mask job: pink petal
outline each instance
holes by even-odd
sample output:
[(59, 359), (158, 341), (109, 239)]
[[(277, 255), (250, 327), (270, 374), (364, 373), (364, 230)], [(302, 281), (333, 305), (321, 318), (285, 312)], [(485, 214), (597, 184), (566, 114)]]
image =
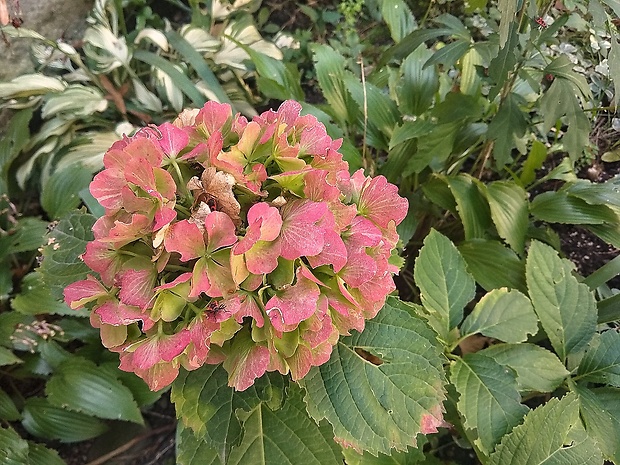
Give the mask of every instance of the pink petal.
[(337, 200), (340, 194), (340, 190), (335, 186), (328, 183), (327, 179), (328, 171), (315, 169), (312, 169), (305, 173), (304, 180), (304, 193), (306, 197), (316, 202), (325, 201), (329, 202)]
[(120, 276), (120, 287), (119, 298), (124, 304), (136, 306), (144, 309), (151, 304), (154, 296), (154, 287), (157, 276), (157, 271), (153, 268), (137, 270), (130, 269), (123, 272)]
[(282, 219), (277, 208), (269, 206), (266, 202), (259, 202), (251, 207), (248, 212), (248, 223), (253, 223), (259, 219), (263, 220), (260, 226), (260, 240), (267, 241), (274, 241), (278, 236), (282, 226)]
[(358, 205), (358, 209), (361, 214), (383, 228), (387, 227), (389, 222), (393, 221), (398, 225), (405, 218), (408, 208), (408, 200), (398, 195), (398, 187), (388, 182), (384, 176), (380, 175), (372, 179), (364, 185), (361, 192)]
[(247, 270), (254, 274), (259, 275), (272, 272), (278, 266), (278, 258), (281, 252), (281, 246), (279, 241), (267, 242), (269, 241), (257, 241), (245, 254)]
[(285, 331), (289, 328), (294, 327), (315, 313), (317, 309), (317, 304), (320, 293), (318, 286), (314, 283), (300, 274), (298, 274), (296, 283), (270, 299), (265, 306), (265, 310), (270, 319), (272, 324), (277, 331)]
[(167, 207), (164, 207), (156, 210), (154, 218), (153, 231), (157, 231), (169, 224), (176, 219), (177, 214), (175, 210)]
[(189, 137), (186, 132), (170, 123), (166, 122), (161, 125), (158, 128), (162, 136), (159, 142), (164, 152), (165, 153), (170, 156), (175, 156), (181, 152), (186, 147), (189, 142)]
[(107, 237), (100, 240), (103, 242), (109, 242), (116, 248), (120, 248), (128, 244), (144, 237), (152, 232), (151, 220), (147, 217), (141, 214), (132, 214), (130, 223), (125, 223), (117, 220), (112, 228), (111, 228)]
[(119, 210), (122, 206), (122, 200), (121, 191), (123, 187), (126, 187), (127, 183), (122, 172), (114, 169), (106, 169), (97, 174), (90, 184), (89, 189), (91, 193), (103, 207), (109, 210)]
[(283, 224), (279, 240), (281, 244), (281, 253), (284, 258), (291, 260), (304, 256), (310, 256), (319, 254), (324, 246), (324, 236), (322, 228), (317, 225), (327, 211), (327, 205), (322, 202), (318, 203), (307, 200), (295, 200), (286, 204), (282, 209)]
[(86, 250), (82, 257), (82, 259), (89, 268), (99, 274), (104, 284), (108, 286), (112, 286), (116, 275), (122, 268), (126, 258), (118, 251), (114, 249), (111, 245), (95, 240), (86, 244)]
[(204, 255), (206, 251), (203, 235), (198, 226), (185, 219), (171, 225), (164, 240), (165, 249), (171, 252), (178, 252), (181, 256), (181, 260), (185, 262)]
[(367, 255), (362, 249), (356, 253), (349, 254), (347, 262), (338, 275), (350, 286), (353, 287), (358, 287), (373, 278), (377, 270), (377, 266), (375, 260)]
[(232, 272), (230, 266), (230, 250), (223, 250), (207, 261), (207, 272), (210, 283), (210, 288), (205, 293), (211, 297), (217, 297), (228, 296), (234, 293), (237, 287), (232, 277)]
[[(157, 167), (161, 166), (163, 159), (163, 153), (158, 143), (151, 140), (145, 137), (136, 137), (122, 150), (126, 153), (130, 160), (140, 158), (144, 159), (147, 165), (153, 167)], [(151, 128), (142, 128), (146, 130)]]
[(205, 217), (205, 228), (208, 239), (207, 242), (207, 252), (211, 253), (218, 249), (232, 245), (237, 241), (237, 237), (235, 233), (235, 227), (233, 222), (227, 214), (217, 211), (213, 211)]
[(186, 328), (172, 335), (156, 334), (146, 339), (145, 341), (137, 343), (133, 352), (132, 362), (136, 369), (145, 370), (162, 361), (169, 362), (182, 353), (190, 342), (190, 333)]
[(84, 306), (85, 304), (95, 300), (108, 294), (107, 289), (97, 280), (89, 274), (86, 279), (71, 284), (66, 287), (63, 292), (65, 303), (73, 309), (77, 309)]
[(324, 233), (324, 246), (321, 252), (317, 255), (307, 257), (308, 261), (313, 268), (323, 265), (332, 265), (335, 272), (337, 273), (346, 265), (348, 256), (346, 246), (338, 233), (333, 230), (326, 230)]
[(197, 297), (202, 293), (208, 292), (211, 287), (211, 283), (207, 271), (208, 260), (204, 257), (201, 257), (195, 264), (192, 273), (191, 290), (189, 296), (191, 298)]
[(126, 326), (132, 323), (147, 319), (147, 315), (142, 312), (139, 308), (126, 305), (116, 300), (111, 300), (93, 309), (93, 313), (99, 316), (100, 322), (108, 325), (117, 326)]
[(196, 123), (205, 134), (208, 137), (216, 131), (220, 131), (227, 126), (229, 130), (232, 117), (232, 110), (231, 106), (227, 104), (223, 104), (213, 101), (208, 101), (199, 112), (195, 119)]
[(324, 155), (331, 148), (333, 141), (327, 134), (326, 130), (323, 124), (318, 122), (314, 125), (306, 128), (302, 131), (299, 144), (300, 145), (300, 149), (304, 154), (317, 155)]

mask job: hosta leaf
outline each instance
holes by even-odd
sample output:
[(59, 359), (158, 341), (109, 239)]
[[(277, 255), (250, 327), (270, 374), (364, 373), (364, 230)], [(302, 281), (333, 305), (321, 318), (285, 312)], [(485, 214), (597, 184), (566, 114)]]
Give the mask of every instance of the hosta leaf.
[[(432, 56), (432, 52), (423, 45), (417, 48), (404, 60), (400, 66), (400, 70), (402, 77), (396, 88), (396, 94), (398, 97), (398, 106), (402, 114), (413, 115), (419, 115), (430, 107), (435, 97), (435, 94), (439, 88), (439, 77), (437, 73), (437, 69), (433, 66), (423, 67), (424, 63)], [(391, 140), (390, 142), (390, 149), (393, 145)]]
[(517, 9), (517, 3), (511, 0), (500, 0), (498, 4), (498, 8), (501, 14), (499, 29), (499, 43), (500, 47), (504, 47), (508, 39), (508, 36), (511, 25), (514, 23)]
[(37, 95), (61, 92), (65, 89), (66, 83), (58, 78), (47, 76), (36, 73), (34, 74), (23, 74), (15, 78), (9, 82), (0, 83), (0, 98), (5, 99), (10, 99), (30, 97)]
[(498, 241), (477, 239), (469, 241), (465, 241), (457, 247), (466, 262), (468, 271), (472, 274), (476, 281), (487, 291), (502, 287), (517, 289), (523, 292), (527, 291), (525, 280), (525, 262), (518, 257), (515, 252)]
[(486, 195), (490, 208), (491, 216), (499, 234), (519, 255), (523, 253), (529, 217), (527, 195), (525, 190), (513, 182), (507, 181), (498, 181), (490, 183), (486, 187)]
[(119, 381), (115, 376), (100, 368), (94, 363), (85, 359), (73, 358), (65, 363), (60, 365), (46, 384), (46, 393), (50, 404), (91, 415), (99, 418), (129, 421), (141, 424), (145, 423), (130, 390)]
[(381, 14), (389, 29), (393, 40), (397, 43), (404, 37), (416, 28), (416, 22), (407, 4), (402, 0), (383, 0), (380, 2), (381, 10)]
[(584, 428), (579, 417), (579, 403), (577, 397), (569, 393), (560, 400), (553, 398), (546, 404), (530, 412), (525, 418), (524, 422), (503, 438), (495, 453), (490, 458), (489, 465), (600, 465), (602, 461), (601, 453), (593, 439), (589, 437)]
[(87, 242), (93, 240), (92, 226), (96, 219), (91, 215), (80, 212), (72, 212), (62, 218), (48, 236), (48, 244), (43, 249), (43, 260), (39, 270), (42, 274), (44, 283), (50, 287), (54, 296), (62, 299), (62, 289), (69, 284), (85, 278), (89, 268), (78, 258), (84, 252)]
[(592, 205), (577, 197), (569, 195), (565, 192), (561, 191), (555, 192), (545, 192), (535, 197), (530, 206), (530, 211), (532, 215), (541, 220), (555, 223), (574, 224), (585, 224), (590, 225), (608, 223), (617, 223), (617, 218), (614, 212), (608, 207), (604, 205)]
[[(374, 319), (367, 322), (364, 331), (342, 339), (336, 346), (329, 361), (318, 367), (313, 367), (308, 375), (299, 382), (306, 391), (305, 399), (309, 413), (317, 421), (326, 419), (333, 425), (336, 441), (375, 454), (379, 452), (389, 454), (391, 449), (404, 450), (409, 446), (416, 447), (416, 436), (420, 433), (427, 434), (435, 431), (442, 423), (442, 402), (445, 398), (444, 391), (445, 376), (443, 370), (441, 349), (433, 332), (421, 318), (413, 315), (412, 307), (394, 298), (389, 298), (384, 307)], [(380, 358), (382, 362), (378, 365), (371, 363), (358, 353), (360, 349)]]
[(205, 442), (208, 447), (212, 447), (224, 462), (228, 460), (231, 448), (239, 444), (243, 435), (243, 426), (235, 412), (239, 409), (250, 411), (256, 408), (259, 403), (266, 402), (275, 409), (283, 400), (284, 380), (280, 375), (264, 376), (258, 379), (253, 386), (242, 392), (235, 391), (228, 386), (228, 373), (220, 366), (206, 365), (192, 372), (182, 371), (173, 385), (171, 396), (176, 408), (177, 416), (184, 425), (192, 429), (197, 438)]
[(106, 425), (96, 418), (76, 412), (53, 406), (46, 399), (32, 397), (27, 400), (24, 407), (22, 424), (27, 431), (35, 436), (47, 439), (56, 439), (62, 442), (77, 442), (95, 437), (107, 430)]
[(89, 185), (92, 179), (91, 171), (79, 165), (75, 165), (63, 170), (55, 171), (45, 184), (41, 196), (41, 205), (52, 219), (58, 219), (76, 208), (81, 202), (79, 195), (80, 191)]
[(430, 313), (429, 320), (434, 328), (444, 340), (448, 341), (448, 333), (462, 321), (464, 307), (475, 295), (475, 281), (467, 271), (465, 262), (452, 242), (447, 238), (433, 229), (424, 240), (424, 244), (414, 266), (414, 279), (420, 289), (422, 302), (426, 311)]
[(555, 354), (537, 345), (526, 343), (528, 344), (495, 344), (482, 351), (484, 355), (492, 358), (501, 365), (505, 365), (513, 369), (517, 375), (516, 379), (519, 391), (526, 392), (553, 392), (570, 374)]
[(457, 205), (457, 210), (461, 219), (465, 233), (465, 239), (470, 240), (476, 238), (485, 238), (486, 231), (491, 223), (491, 218), (488, 203), (480, 191), (479, 186), (480, 183), (474, 178), (464, 173), (454, 177), (448, 177), (448, 185), (455, 198)]
[(59, 457), (57, 452), (47, 448), (42, 445), (21, 438), (12, 427), (4, 428), (0, 429), (0, 457), (3, 465), (65, 465), (65, 462)]
[(526, 279), (529, 290), (530, 297), (543, 328), (547, 334), (552, 345), (561, 360), (565, 361), (569, 354), (577, 352), (585, 347), (593, 337), (596, 325), (597, 315), (596, 302), (593, 295), (587, 285), (578, 282), (572, 274), (573, 265), (568, 261), (559, 257), (556, 251), (549, 246), (534, 240), (531, 245), (526, 263)]
[(538, 320), (528, 297), (517, 290), (509, 290), (505, 288), (492, 290), (478, 301), (474, 309), (465, 319), (460, 329), (462, 336), (478, 333), (507, 342), (514, 343), (523, 342), (528, 338), (528, 334), (533, 335), (538, 331)]
[(108, 103), (99, 89), (92, 86), (74, 85), (70, 85), (60, 93), (54, 94), (47, 98), (41, 110), (43, 119), (47, 119), (53, 117), (58, 117), (58, 113), (66, 113), (68, 117), (73, 118), (80, 116), (87, 116), (97, 112), (102, 112), (106, 110)]
[(20, 419), (20, 414), (12, 399), (4, 390), (0, 389), (0, 419), (7, 421), (15, 421)]
[(11, 302), (11, 307), (18, 312), (29, 315), (46, 314), (69, 315), (74, 316), (89, 317), (89, 311), (85, 309), (73, 310), (61, 300), (52, 295), (50, 288), (43, 282), (43, 277), (40, 272), (36, 271), (28, 274), (23, 278), (22, 285), (22, 290)]
[(457, 359), (452, 365), (450, 378), (460, 395), (456, 406), (464, 418), (464, 426), (475, 437), (474, 442), (485, 455), (489, 455), (501, 438), (511, 431), (513, 427), (520, 423), (528, 408), (520, 403), (521, 399), (517, 388), (516, 375), (509, 369), (481, 353), (466, 354), (463, 358)]
[(592, 382), (612, 385), (616, 387), (620, 387), (620, 333), (612, 329), (599, 334), (596, 334), (590, 343), (579, 365), (578, 372), (578, 378)]
[(612, 461), (616, 464), (620, 464), (620, 390), (611, 388), (604, 388), (588, 389), (578, 384), (574, 389), (579, 398), (581, 415), (584, 420), (588, 434), (596, 441), (605, 458)]

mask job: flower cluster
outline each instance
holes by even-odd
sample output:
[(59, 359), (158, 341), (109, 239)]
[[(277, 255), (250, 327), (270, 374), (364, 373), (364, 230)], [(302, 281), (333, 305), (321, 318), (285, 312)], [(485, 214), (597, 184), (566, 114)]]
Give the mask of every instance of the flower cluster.
[(229, 374), (229, 384), (242, 391), (267, 371), (277, 370), (297, 380), (306, 375), (312, 366), (326, 363), (339, 336), (363, 330), (365, 319), (374, 317), (394, 287), (392, 275), (398, 269), (389, 261), (398, 240), (396, 227), (406, 215), (408, 203), (383, 176), (368, 178), (361, 170), (351, 175), (339, 151), (341, 140), (333, 141), (313, 115), (300, 116), (301, 105), (288, 100), (275, 112), (270, 110), (250, 120), (233, 114), (230, 106), (209, 101), (201, 110), (185, 110), (174, 122), (146, 128), (114, 144), (104, 156), (104, 170), (96, 175), (89, 188), (106, 212), (93, 226), (94, 240), (88, 243), (82, 260), (97, 274), (65, 288), (65, 301), (73, 308), (92, 305), (91, 324), (100, 329), (103, 345), (120, 354), (120, 368), (140, 375), (154, 391), (172, 383), (182, 366), (189, 371), (208, 363), (222, 363)]

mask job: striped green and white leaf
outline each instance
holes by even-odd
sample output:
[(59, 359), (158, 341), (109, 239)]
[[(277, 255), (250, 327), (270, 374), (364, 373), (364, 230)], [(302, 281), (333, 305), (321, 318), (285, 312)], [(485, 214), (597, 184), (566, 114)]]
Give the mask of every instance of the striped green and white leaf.
[(549, 246), (537, 241), (532, 241), (526, 263), (526, 279), (532, 303), (542, 325), (554, 349), (563, 362), (569, 355), (578, 352), (587, 346), (594, 335), (597, 319), (597, 310), (595, 298), (587, 285), (581, 283), (572, 275), (573, 265), (568, 260), (560, 258), (555, 250)]
[(529, 409), (521, 403), (521, 398), (518, 391), (515, 373), (509, 368), (498, 363), (493, 359), (481, 353), (466, 354), (454, 362), (451, 368), (450, 380), (460, 395), (457, 407), (463, 418), (463, 424), (476, 445), (487, 457), (494, 449), (496, 444), (519, 423)]
[[(375, 454), (380, 453), (389, 454), (391, 449), (402, 450), (416, 446), (416, 436), (420, 433), (427, 434), (435, 431), (442, 423), (445, 378), (442, 351), (434, 333), (420, 316), (416, 316), (416, 308), (390, 297), (383, 308), (374, 319), (367, 321), (365, 331), (344, 338), (335, 346), (330, 360), (321, 366), (313, 368), (307, 376), (300, 381), (306, 392), (305, 400), (309, 414), (317, 421), (325, 419), (332, 424), (337, 442)], [(373, 364), (359, 354), (360, 349), (381, 359), (382, 363)]]
[(52, 93), (58, 93), (63, 91), (67, 85), (63, 80), (57, 78), (35, 73), (36, 74), (27, 74), (21, 75), (8, 82), (0, 83), (0, 98), (7, 99), (23, 98)]
[(603, 461), (601, 452), (596, 443), (588, 434), (584, 428), (579, 415), (579, 402), (577, 396), (573, 394), (568, 394), (561, 399), (553, 398), (546, 404), (535, 409), (526, 416), (524, 422), (503, 438), (495, 453), (491, 455), (488, 465), (601, 465)]

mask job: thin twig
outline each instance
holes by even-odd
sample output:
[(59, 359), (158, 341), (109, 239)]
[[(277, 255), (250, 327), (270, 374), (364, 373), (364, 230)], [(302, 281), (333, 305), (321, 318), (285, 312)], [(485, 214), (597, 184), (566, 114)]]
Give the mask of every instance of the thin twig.
[(131, 448), (143, 440), (151, 436), (159, 434), (166, 431), (174, 429), (176, 426), (176, 424), (170, 424), (145, 432), (145, 433), (135, 437), (126, 443), (110, 452), (86, 464), (87, 465), (101, 465), (107, 462), (107, 461)]

